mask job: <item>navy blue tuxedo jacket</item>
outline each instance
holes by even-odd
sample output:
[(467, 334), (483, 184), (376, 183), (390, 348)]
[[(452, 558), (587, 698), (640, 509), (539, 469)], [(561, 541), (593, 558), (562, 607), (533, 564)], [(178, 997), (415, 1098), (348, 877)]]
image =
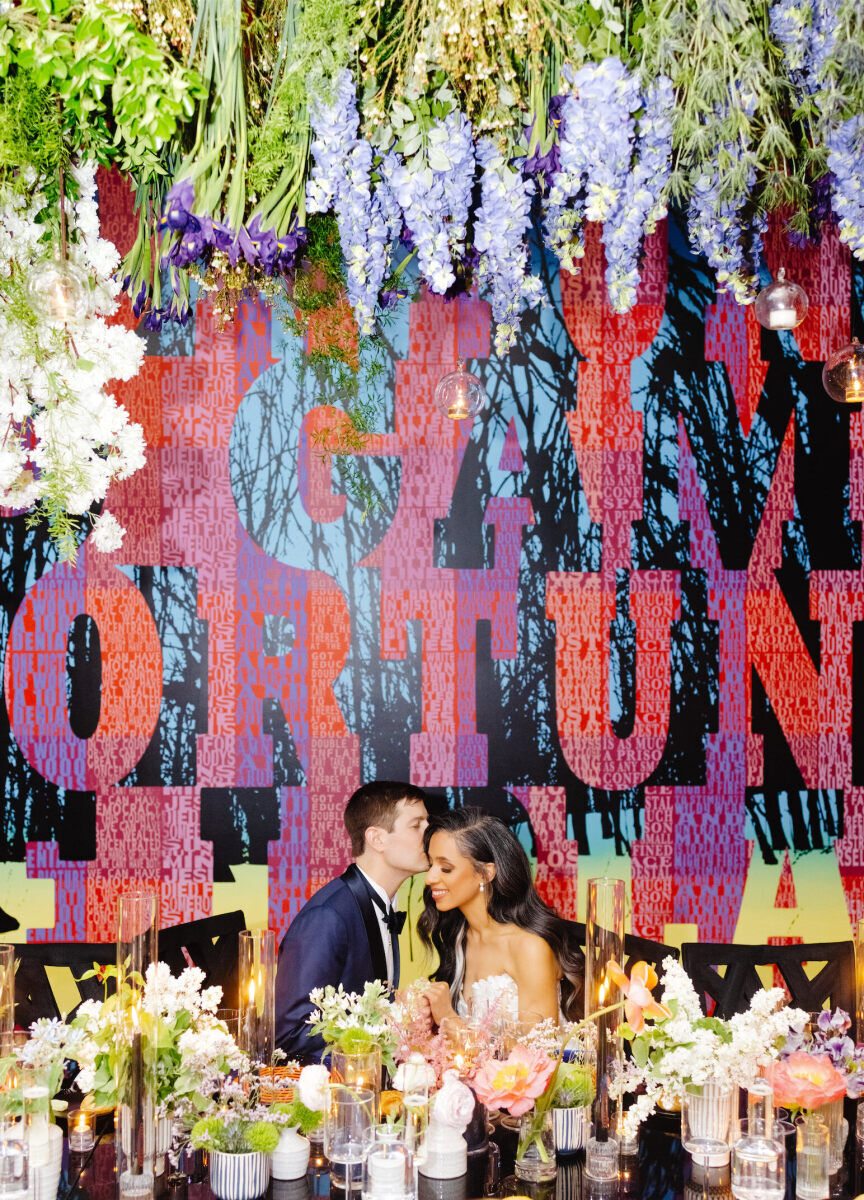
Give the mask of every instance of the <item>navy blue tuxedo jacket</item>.
[[(292, 922), (280, 945), (276, 979), (276, 1045), (301, 1063), (320, 1061), (324, 1045), (321, 1037), (309, 1037), (307, 1020), (313, 1007), (308, 996), (313, 988), (342, 983), (345, 991), (362, 992), (367, 981), (387, 979), (385, 953), (376, 909), (360, 869), (352, 863), (343, 875), (329, 882), (306, 903)], [(397, 941), (394, 962), (394, 983), (399, 978), (399, 955)]]

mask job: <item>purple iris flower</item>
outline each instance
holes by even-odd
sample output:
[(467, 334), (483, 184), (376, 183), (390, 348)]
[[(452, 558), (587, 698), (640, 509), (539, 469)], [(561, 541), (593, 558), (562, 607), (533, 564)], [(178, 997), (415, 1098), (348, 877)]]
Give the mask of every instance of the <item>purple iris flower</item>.
[(185, 179), (173, 185), (168, 194), (162, 219), (163, 223), (170, 229), (179, 230), (185, 229), (190, 218), (194, 200), (194, 187), (191, 180)]
[(141, 285), (140, 289), (133, 302), (132, 307), (133, 314), (137, 319), (142, 315), (144, 308), (149, 296), (149, 288), (145, 280)]

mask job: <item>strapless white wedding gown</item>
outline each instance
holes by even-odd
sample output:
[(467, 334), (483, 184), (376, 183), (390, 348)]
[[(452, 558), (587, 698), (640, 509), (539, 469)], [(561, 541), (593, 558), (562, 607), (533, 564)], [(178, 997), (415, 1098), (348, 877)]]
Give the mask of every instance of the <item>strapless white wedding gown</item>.
[(463, 1018), (483, 1019), (492, 1010), (498, 1019), (517, 1021), (519, 1014), (518, 987), (515, 980), (508, 974), (502, 973), (485, 977), (472, 984), (469, 998), (464, 995), (464, 991), (460, 991), (456, 998), (456, 1012)]

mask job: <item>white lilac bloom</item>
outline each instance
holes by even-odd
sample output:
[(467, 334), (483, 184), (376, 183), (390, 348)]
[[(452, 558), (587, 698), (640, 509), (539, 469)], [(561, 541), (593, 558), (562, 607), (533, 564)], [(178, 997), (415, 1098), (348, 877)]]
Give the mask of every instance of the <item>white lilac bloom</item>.
[(526, 239), (531, 223), (530, 217), (532, 181), (524, 176), (520, 165), (509, 165), (491, 139), (481, 139), (477, 147), (477, 160), (481, 167), (481, 203), (475, 217), (474, 246), (479, 255), (478, 278), (488, 288), (493, 318), (496, 322), (495, 349), (498, 354), (505, 354), (515, 341), (523, 308), (544, 302), (543, 283), (530, 273), (530, 254)]
[[(79, 199), (66, 202), (69, 259), (86, 277), (90, 300), (83, 313), (60, 321), (36, 313), (37, 322), (19, 320), (13, 307), (7, 305), (0, 313), (0, 413), (6, 432), (0, 457), (0, 503), (21, 509), (40, 501), (55, 513), (82, 514), (104, 497), (111, 482), (128, 477), (144, 463), (143, 431), (105, 389), (109, 379), (129, 379), (138, 374), (145, 346), (133, 331), (103, 320), (116, 311), (119, 285), (113, 276), (120, 258), (114, 245), (99, 236), (94, 163), (72, 166)], [(44, 225), (39, 218), (47, 202), (34, 177), (26, 179), (34, 189), (27, 198), (8, 191), (0, 195), (0, 276), (26, 278), (45, 262)], [(74, 545), (62, 544), (62, 552), (74, 556)]]

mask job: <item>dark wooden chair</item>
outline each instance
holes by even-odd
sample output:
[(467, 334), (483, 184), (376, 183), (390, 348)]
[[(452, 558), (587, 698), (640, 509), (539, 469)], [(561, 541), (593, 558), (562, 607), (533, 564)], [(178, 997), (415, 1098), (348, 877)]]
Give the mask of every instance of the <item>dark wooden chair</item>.
[[(655, 996), (659, 997), (662, 989), (659, 980), (662, 974), (662, 964), (664, 959), (670, 956), (677, 960), (681, 957), (678, 948), (661, 943), (633, 934), (625, 934), (623, 969), (629, 974), (634, 962), (645, 961), (655, 968), (658, 978), (658, 984), (654, 990)], [(568, 921), (568, 925), (575, 935), (583, 949), (585, 945), (585, 923)]]
[[(832, 1009), (839, 1007), (855, 1015), (855, 982), (854, 943), (849, 941), (785, 945), (743, 945), (712, 943), (683, 943), (682, 962), (701, 998), (704, 1010), (723, 1020), (747, 1009), (752, 996), (763, 986), (756, 967), (776, 967), (790, 995), (792, 1005), (810, 1013), (818, 1012), (828, 1003)], [(813, 978), (809, 978), (804, 968), (807, 963), (825, 963)]]
[[(95, 978), (82, 981), (80, 977), (96, 963), (113, 965), (116, 961), (115, 943), (54, 943), (29, 943), (16, 946), (15, 1021), (19, 1027), (28, 1028), (37, 1018), (62, 1016), (50, 975), (53, 968), (69, 968), (79, 997), (66, 1011), (68, 1017), (83, 999), (104, 999), (104, 985)], [(205, 986), (220, 985), (223, 990), (223, 1004), (227, 1007), (238, 1007), (238, 933), (247, 926), (243, 912), (239, 910), (162, 929), (159, 935), (159, 957), (177, 975), (188, 965), (197, 966), (205, 972)], [(67, 978), (66, 992), (72, 994), (72, 981)]]
[(32, 1022), (42, 1017), (58, 1017), (62, 1015), (50, 976), (51, 968), (68, 968), (73, 979), (69, 981), (69, 990), (77, 989), (78, 999), (65, 1015), (70, 1015), (84, 999), (103, 999), (105, 994), (104, 985), (95, 978), (81, 981), (80, 977), (97, 963), (103, 965), (116, 963), (116, 948), (114, 943), (31, 943), (16, 945), (15, 1006), (15, 1024), (26, 1029)]
[(205, 986), (222, 986), (223, 1006), (235, 1008), (239, 1005), (238, 986), (239, 932), (248, 927), (242, 909), (205, 918), (161, 930), (159, 937), (159, 957), (177, 974), (190, 964), (205, 971)]

